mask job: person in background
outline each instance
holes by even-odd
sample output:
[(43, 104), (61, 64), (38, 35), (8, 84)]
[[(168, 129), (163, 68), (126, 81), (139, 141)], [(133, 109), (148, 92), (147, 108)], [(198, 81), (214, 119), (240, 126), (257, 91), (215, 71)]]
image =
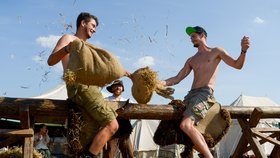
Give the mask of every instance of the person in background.
[[(106, 158), (114, 158), (117, 153), (118, 149), (119, 148), (123, 158), (133, 158), (133, 151), (132, 146), (129, 135), (121, 138), (117, 138), (113, 136), (111, 140), (108, 142), (107, 149), (105, 149), (105, 154), (104, 154)], [(120, 80), (116, 80), (109, 86), (105, 88), (112, 94), (112, 95), (105, 98), (105, 100), (110, 101), (126, 101), (128, 100), (122, 97), (122, 93), (124, 90), (124, 86), (122, 81)], [(130, 124), (130, 121), (117, 117), (117, 119), (120, 124), (121, 127), (122, 123)]]
[(43, 158), (51, 158), (51, 153), (48, 147), (48, 144), (50, 140), (48, 133), (47, 126), (44, 124), (42, 124), (38, 126), (39, 130), (38, 132), (34, 134), (34, 143), (35, 149), (39, 151), (43, 156)]
[(190, 37), (192, 43), (198, 50), (193, 56), (187, 59), (183, 67), (176, 76), (170, 78), (163, 81), (159, 81), (159, 84), (166, 86), (172, 86), (177, 84), (190, 74), (191, 71), (193, 71), (194, 77), (191, 89), (187, 95), (184, 100), (184, 104), (186, 105), (186, 109), (181, 120), (180, 127), (184, 133), (188, 135), (194, 144), (194, 148), (199, 152), (206, 158), (213, 158), (213, 157), (204, 138), (200, 132), (194, 127), (200, 120), (204, 118), (207, 112), (210, 107), (210, 103), (216, 102), (213, 94), (214, 90), (214, 85), (217, 75), (219, 64), (222, 61), (233, 68), (240, 69), (242, 68), (245, 61), (246, 54), (250, 44), (249, 37), (244, 36), (241, 40), (241, 52), (238, 58), (234, 59), (222, 48), (217, 47), (213, 48), (208, 47), (206, 40), (207, 36), (206, 30), (199, 26), (194, 27), (187, 27), (186, 32)]

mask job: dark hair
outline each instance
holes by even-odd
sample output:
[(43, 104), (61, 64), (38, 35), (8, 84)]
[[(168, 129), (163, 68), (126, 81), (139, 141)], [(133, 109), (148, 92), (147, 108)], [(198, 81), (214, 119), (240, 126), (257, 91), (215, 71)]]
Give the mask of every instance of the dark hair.
[(35, 132), (40, 132), (41, 128), (43, 128), (43, 127), (47, 125), (45, 124), (40, 124), (36, 126), (35, 127)]
[(89, 19), (94, 19), (96, 22), (96, 26), (98, 26), (99, 22), (98, 23), (98, 18), (96, 16), (92, 15), (89, 13), (85, 12), (81, 12), (77, 18), (76, 25), (77, 30), (82, 20), (86, 20), (84, 21), (88, 22), (91, 20)]
[(44, 127), (45, 126), (47, 125), (44, 124), (40, 124), (39, 126), (38, 124), (38, 129), (40, 129)]

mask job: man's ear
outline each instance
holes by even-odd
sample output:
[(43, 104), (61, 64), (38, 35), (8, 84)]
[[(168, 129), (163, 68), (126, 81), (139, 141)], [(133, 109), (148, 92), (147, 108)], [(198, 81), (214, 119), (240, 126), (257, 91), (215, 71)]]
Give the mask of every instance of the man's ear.
[(84, 27), (86, 25), (86, 21), (84, 20), (82, 20), (80, 25)]

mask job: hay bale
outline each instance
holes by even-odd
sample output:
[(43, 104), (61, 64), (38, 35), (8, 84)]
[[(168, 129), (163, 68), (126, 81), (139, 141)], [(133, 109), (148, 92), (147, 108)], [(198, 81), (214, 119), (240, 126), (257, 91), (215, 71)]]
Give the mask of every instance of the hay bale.
[(153, 71), (148, 67), (144, 67), (146, 68), (141, 68), (135, 71), (131, 76), (133, 84), (132, 87), (132, 95), (137, 102), (141, 104), (145, 104), (149, 102), (151, 99), (154, 91), (155, 91), (157, 83), (157, 73)]
[[(23, 157), (22, 148), (23, 147), (13, 147), (9, 148), (5, 148), (5, 149), (0, 151), (0, 157), (3, 158), (21, 158)], [(41, 153), (40, 154), (37, 150), (33, 150), (33, 158), (41, 158), (43, 157)]]

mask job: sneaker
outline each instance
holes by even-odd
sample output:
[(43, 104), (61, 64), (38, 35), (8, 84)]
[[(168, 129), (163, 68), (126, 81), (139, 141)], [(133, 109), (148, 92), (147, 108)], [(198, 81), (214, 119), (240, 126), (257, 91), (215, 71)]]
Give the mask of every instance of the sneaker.
[(97, 156), (93, 154), (88, 151), (87, 152), (83, 152), (80, 157), (81, 158), (97, 158)]

